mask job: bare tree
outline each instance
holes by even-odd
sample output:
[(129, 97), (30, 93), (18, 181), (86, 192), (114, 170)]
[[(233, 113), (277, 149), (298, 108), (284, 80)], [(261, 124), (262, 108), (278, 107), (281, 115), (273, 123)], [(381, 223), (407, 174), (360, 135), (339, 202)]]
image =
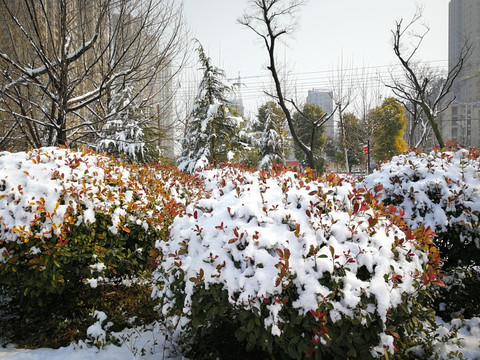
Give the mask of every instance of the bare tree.
[(348, 158), (348, 146), (346, 136), (346, 128), (344, 116), (346, 110), (351, 104), (355, 98), (352, 73), (345, 69), (342, 56), (342, 58), (335, 77), (331, 79), (332, 96), (337, 108), (339, 116), (339, 122), (340, 132), (346, 170), (348, 173), (350, 170)]
[[(292, 34), (295, 27), (296, 14), (305, 1), (299, 0), (250, 0), (251, 12), (244, 14), (239, 23), (250, 29), (262, 39), (268, 52), (269, 65), (267, 67), (271, 73), (274, 83), (276, 95), (266, 94), (275, 98), (285, 115), (289, 129), (293, 139), (300, 149), (305, 153), (309, 167), (316, 170), (315, 159), (313, 149), (313, 140), (308, 145), (302, 142), (296, 131), (292, 114), (287, 104), (288, 103), (294, 106), (297, 111), (302, 112), (292, 99), (287, 99), (279, 77), (279, 73), (275, 58), (275, 52), (277, 41), (283, 36)], [(323, 118), (319, 120), (311, 120), (313, 126), (311, 140), (315, 137), (314, 132), (318, 130), (322, 125), (332, 117), (332, 113), (327, 118)]]
[(437, 116), (442, 112), (450, 105), (455, 98), (447, 99), (447, 96), (451, 90), (455, 80), (459, 75), (472, 53), (472, 45), (467, 41), (462, 48), (458, 61), (455, 65), (450, 68), (445, 77), (438, 86), (437, 77), (432, 77), (432, 73), (428, 71), (421, 71), (419, 66), (414, 62), (414, 58), (427, 34), (429, 30), (426, 26), (422, 33), (418, 33), (414, 35), (415, 41), (413, 45), (410, 49), (405, 49), (404, 39), (421, 17), (421, 12), (417, 12), (411, 22), (403, 27), (403, 20), (396, 21), (396, 28), (392, 30), (393, 38), (393, 50), (401, 65), (404, 71), (404, 79), (398, 79), (392, 76), (393, 84), (388, 86), (394, 93), (397, 96), (405, 102), (411, 103), (414, 108), (420, 109), (423, 113), (436, 138), (439, 146), (443, 148), (445, 145), (442, 134), (437, 121)]
[[(184, 64), (184, 50), (182, 9), (172, 0), (163, 1), (145, 0), (22, 0), (14, 1), (0, 0), (5, 28), (11, 39), (9, 48), (0, 50), (0, 62), (3, 78), (0, 84), (0, 115), (11, 124), (7, 140), (16, 132), (26, 140), (26, 146), (36, 147), (90, 141), (97, 136), (104, 123), (135, 102), (137, 107), (149, 107), (148, 113), (153, 119), (159, 112), (158, 94), (162, 92)], [(131, 89), (129, 98), (114, 109), (109, 104), (114, 94), (122, 91), (130, 85)]]
[(355, 74), (356, 81), (352, 82), (352, 86), (356, 89), (355, 93), (356, 93), (354, 105), (355, 111), (361, 121), (365, 123), (369, 111), (380, 104), (385, 97), (385, 90), (384, 82), (382, 82), (380, 73), (372, 71), (372, 68), (365, 66), (361, 67)]

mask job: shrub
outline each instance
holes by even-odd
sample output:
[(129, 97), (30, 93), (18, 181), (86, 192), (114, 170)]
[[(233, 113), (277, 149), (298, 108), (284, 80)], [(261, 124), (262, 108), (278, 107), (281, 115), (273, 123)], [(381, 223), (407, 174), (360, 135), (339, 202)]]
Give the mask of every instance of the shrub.
[[(157, 251), (153, 245), (159, 239), (168, 239), (168, 227), (178, 213), (182, 212), (189, 196), (195, 196), (195, 188), (186, 192), (185, 187), (191, 185), (181, 183), (187, 177), (173, 168), (157, 165), (139, 167), (135, 164), (127, 165), (108, 157), (98, 155), (90, 151), (77, 152), (66, 149), (45, 148), (13, 154), (5, 152), (0, 154), (0, 240), (0, 286), (11, 300), (11, 310), (16, 309), (27, 317), (30, 324), (42, 325), (42, 321), (53, 313), (64, 316), (84, 316), (77, 313), (88, 311), (81, 304), (89, 303), (94, 307), (101, 293), (94, 289), (101, 283), (117, 283), (128, 278), (137, 279), (149, 274), (156, 265)], [(191, 176), (186, 183), (196, 181)]]
[(225, 358), (235, 349), (281, 359), (301, 359), (307, 357), (321, 359), (370, 358), (400, 354), (406, 358), (407, 349), (414, 345), (414, 333), (423, 332), (422, 321), (432, 318), (432, 312), (424, 305), (432, 284), (441, 284), (438, 271), (439, 258), (432, 244), (432, 233), (427, 227), (410, 231), (395, 208), (378, 203), (375, 193), (357, 189), (334, 174), (318, 180), (312, 173), (300, 174), (275, 169), (270, 172), (250, 172), (229, 167), (218, 170), (204, 170), (202, 174), (208, 195), (188, 206), (185, 215), (176, 218), (172, 226), (170, 241), (157, 243), (163, 264), (155, 272), (156, 286), (152, 294), (163, 303), (161, 311), (181, 350), (191, 349), (188, 355), (195, 358)]
[[(452, 312), (469, 316), (480, 316), (480, 306), (471, 300), (477, 298), (480, 279), (480, 152), (475, 149), (450, 150), (446, 151), (435, 150), (429, 153), (412, 152), (395, 157), (388, 163), (382, 165), (381, 169), (367, 177), (361, 185), (370, 188), (381, 184), (384, 188), (380, 198), (385, 204), (392, 204), (404, 210), (406, 223), (413, 228), (429, 225), (436, 233), (435, 245), (439, 250), (443, 259), (443, 268), (448, 276), (446, 290), (442, 290), (437, 309), (440, 314), (449, 317)], [(463, 280), (459, 282), (459, 275)]]

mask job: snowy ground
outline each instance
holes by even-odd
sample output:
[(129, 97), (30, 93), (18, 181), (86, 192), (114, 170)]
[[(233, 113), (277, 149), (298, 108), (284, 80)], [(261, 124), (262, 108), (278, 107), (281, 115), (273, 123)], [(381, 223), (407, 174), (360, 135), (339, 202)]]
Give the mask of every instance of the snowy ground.
[[(44, 348), (32, 350), (17, 349), (12, 345), (5, 348), (0, 347), (0, 359), (5, 360), (110, 360), (130, 360), (134, 359), (157, 360), (183, 360), (183, 356), (173, 355), (169, 349), (170, 345), (165, 339), (157, 325), (141, 331), (133, 329), (118, 334), (124, 344), (120, 346), (108, 345), (101, 349), (81, 343), (58, 349), (48, 349)], [(451, 359), (480, 359), (480, 318), (474, 318), (466, 321), (464, 327), (458, 332), (458, 339), (454, 340), (460, 344), (451, 343), (440, 344), (436, 346), (438, 353), (444, 355), (440, 359), (447, 359), (446, 353), (459, 351), (464, 357), (456, 356)], [(438, 323), (444, 326), (438, 330), (441, 335), (447, 333), (452, 324), (445, 324), (439, 319)], [(453, 325), (459, 322), (454, 320)]]
[(32, 350), (26, 349), (18, 349), (11, 345), (4, 348), (0, 345), (0, 359), (5, 360), (94, 360), (129, 360), (133, 359), (158, 360), (183, 360), (183, 356), (174, 356), (170, 350), (170, 343), (165, 338), (157, 325), (149, 328), (140, 330), (136, 329), (130, 329), (116, 335), (123, 346), (107, 345), (100, 349), (82, 342), (58, 349), (52, 349), (44, 348)]

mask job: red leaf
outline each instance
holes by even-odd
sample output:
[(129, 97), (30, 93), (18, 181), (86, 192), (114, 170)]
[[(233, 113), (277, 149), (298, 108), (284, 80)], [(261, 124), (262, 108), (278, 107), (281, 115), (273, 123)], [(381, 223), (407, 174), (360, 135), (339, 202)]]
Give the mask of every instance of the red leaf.
[(358, 202), (354, 204), (353, 213), (354, 214), (358, 213), (360, 206)]
[(313, 354), (314, 349), (312, 348), (314, 347), (311, 347), (306, 351), (305, 356), (307, 358), (311, 358)]

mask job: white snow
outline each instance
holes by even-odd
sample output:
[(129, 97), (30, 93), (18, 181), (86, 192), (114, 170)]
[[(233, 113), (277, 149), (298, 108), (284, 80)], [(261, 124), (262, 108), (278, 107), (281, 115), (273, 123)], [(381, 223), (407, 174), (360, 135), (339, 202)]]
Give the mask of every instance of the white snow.
[[(414, 228), (422, 225), (429, 226), (436, 231), (445, 231), (447, 225), (461, 224), (464, 228), (473, 227), (479, 220), (478, 214), (480, 210), (480, 161), (473, 156), (469, 156), (468, 150), (462, 149), (455, 152), (451, 151), (423, 153), (418, 154), (414, 152), (394, 157), (391, 161), (383, 165), (380, 170), (368, 176), (359, 186), (365, 186), (370, 189), (379, 185), (383, 186), (380, 199), (391, 198), (397, 198), (399, 202), (398, 206), (405, 211), (405, 221)], [(449, 212), (458, 205), (471, 210), (460, 212), (457, 216)], [(426, 194), (433, 191), (438, 191), (438, 198), (430, 197)]]
[(81, 342), (57, 349), (42, 348), (38, 349), (18, 349), (11, 345), (3, 348), (0, 341), (0, 359), (4, 360), (114, 360), (131, 360), (135, 359), (150, 360), (184, 360), (183, 356), (174, 353), (171, 343), (165, 338), (160, 324), (156, 323), (144, 328), (139, 328), (127, 329), (119, 333), (112, 334), (120, 341), (121, 346), (117, 346), (108, 344), (100, 348), (82, 341)]

